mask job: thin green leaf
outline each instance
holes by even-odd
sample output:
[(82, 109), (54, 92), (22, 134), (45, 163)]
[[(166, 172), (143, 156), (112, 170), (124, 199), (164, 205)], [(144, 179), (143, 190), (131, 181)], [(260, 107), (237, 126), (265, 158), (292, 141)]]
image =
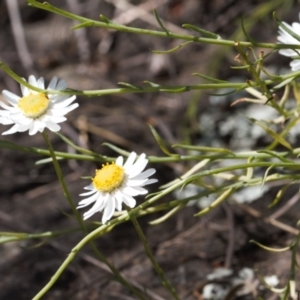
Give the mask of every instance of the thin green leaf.
[(283, 81), (282, 82), (271, 89), (269, 90), (272, 92), (281, 88), (285, 86), (296, 78), (297, 77), (292, 77), (290, 78), (289, 78)]
[(112, 20), (110, 20), (105, 16), (102, 14), (100, 14), (100, 18), (102, 22), (103, 20), (103, 22), (108, 24), (113, 22), (110, 21)]
[(118, 85), (124, 86), (124, 87), (133, 89), (138, 90), (142, 90), (144, 89), (140, 86), (133, 85), (128, 83), (122, 82), (118, 82)]
[(148, 124), (149, 127), (156, 141), (160, 147), (161, 149), (166, 155), (174, 157), (178, 157), (179, 159), (180, 155), (178, 154), (174, 154), (170, 152), (162, 139), (154, 128), (154, 127)]
[(187, 45), (191, 43), (193, 43), (193, 41), (188, 41), (186, 42), (181, 44), (171, 49), (167, 50), (152, 50), (151, 49), (152, 53), (157, 54), (169, 54), (174, 52)]
[(196, 217), (201, 216), (207, 213), (213, 209), (220, 204), (229, 197), (234, 190), (232, 187), (224, 192), (212, 203), (207, 207), (199, 212), (193, 215)]
[(277, 193), (273, 201), (268, 206), (268, 208), (271, 208), (278, 204), (279, 202), (282, 198), (286, 191), (291, 185), (292, 184), (287, 184), (287, 185), (280, 189)]
[(161, 88), (160, 90), (161, 92), (176, 93), (180, 93), (188, 91), (190, 91), (190, 87), (188, 86), (184, 87), (178, 88), (177, 87), (171, 88)]
[[(35, 162), (35, 165), (39, 165), (51, 163), (53, 162), (53, 160), (50, 156), (49, 158), (41, 159)], [(58, 160), (62, 160), (65, 158), (59, 157), (55, 158)]]
[(149, 81), (142, 81), (146, 84), (148, 84), (152, 87), (157, 88), (155, 87), (160, 87), (160, 85)]
[(281, 161), (287, 163), (294, 163), (294, 161), (292, 160), (290, 160), (280, 155), (279, 154), (269, 150), (258, 150), (257, 153), (265, 153), (270, 155), (270, 156), (278, 158)]
[(230, 154), (234, 156), (236, 155), (231, 151), (227, 149), (223, 148), (216, 148), (200, 146), (187, 145), (181, 144), (175, 144), (171, 146), (173, 147), (171, 148), (178, 148), (192, 150), (207, 152), (213, 152)]
[(206, 37), (214, 39), (221, 39), (221, 37), (219, 35), (209, 31), (203, 29), (193, 25), (189, 24), (183, 24), (182, 27), (185, 28), (193, 30), (200, 33), (205, 37)]
[(229, 68), (234, 69), (240, 70), (243, 69), (247, 69), (251, 66), (249, 65), (244, 65), (242, 66), (232, 66)]
[(186, 206), (186, 203), (182, 203), (175, 207), (167, 213), (161, 217), (157, 219), (150, 222), (148, 223), (151, 225), (157, 225), (162, 223), (168, 219), (179, 211), (184, 207)]
[(249, 35), (245, 28), (244, 24), (244, 20), (242, 17), (241, 22), (241, 24), (242, 30), (247, 39), (255, 46), (259, 43)]
[[(252, 167), (251, 168), (247, 168), (246, 171), (245, 180), (242, 181), (247, 182), (251, 180), (253, 176), (254, 171)], [(254, 160), (254, 157), (250, 157), (247, 159), (247, 163), (251, 164), (250, 163)]]
[[(267, 289), (275, 293), (280, 294), (284, 293), (285, 292), (287, 287), (281, 288), (275, 288), (269, 285), (265, 280), (264, 276), (262, 276), (258, 271), (258, 276), (260, 280)], [(282, 297), (281, 299), (283, 299)]]
[(276, 167), (276, 164), (272, 164), (266, 171), (263, 178), (262, 183), (262, 188), (264, 185), (269, 172), (272, 168)]
[(160, 19), (156, 10), (155, 8), (153, 11), (153, 12), (158, 23), (161, 28), (165, 31), (167, 35), (170, 35), (170, 31), (164, 26)]
[(292, 151), (293, 149), (293, 148), (284, 138), (279, 135), (265, 124), (264, 122), (260, 121), (257, 120), (252, 118), (248, 118), (251, 122), (259, 126), (265, 130), (271, 137), (283, 146), (287, 148)]
[(290, 246), (282, 248), (273, 248), (265, 246), (254, 240), (250, 240), (250, 243), (254, 243), (255, 244), (261, 248), (267, 251), (277, 253), (284, 252), (288, 250), (290, 250), (291, 247)]
[(215, 83), (230, 83), (227, 81), (225, 81), (210, 77), (206, 75), (199, 73), (192, 73), (193, 76), (197, 76), (207, 80), (210, 82)]

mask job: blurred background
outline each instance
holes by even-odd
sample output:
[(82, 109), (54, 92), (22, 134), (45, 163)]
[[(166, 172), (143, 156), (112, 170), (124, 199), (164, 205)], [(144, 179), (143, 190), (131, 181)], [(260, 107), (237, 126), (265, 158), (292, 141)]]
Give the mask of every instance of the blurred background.
[[(204, 82), (191, 74), (196, 72), (230, 81), (244, 82), (249, 76), (246, 71), (230, 69), (237, 63), (234, 59), (237, 54), (235, 48), (193, 43), (169, 55), (155, 55), (150, 50), (167, 50), (179, 45), (182, 41), (143, 35), (138, 35), (96, 28), (72, 29), (76, 22), (29, 6), (22, 0), (1, 0), (0, 5), (0, 60), (20, 76), (26, 78), (31, 74), (45, 78), (48, 83), (53, 76), (66, 79), (70, 88), (84, 90), (115, 88), (120, 81), (140, 85), (146, 80), (165, 85), (189, 85)], [(180, 94), (159, 93), (114, 95), (98, 97), (78, 97), (79, 108), (68, 114), (68, 122), (63, 123), (61, 132), (76, 144), (101, 154), (115, 157), (118, 155), (101, 143), (108, 142), (126, 150), (149, 155), (163, 155), (151, 134), (148, 124), (152, 125), (169, 145), (176, 143), (190, 143), (194, 145), (225, 147), (232, 150), (248, 150), (269, 144), (270, 139), (262, 133), (252, 133), (252, 125), (245, 121), (244, 114), (257, 116), (262, 107), (246, 104), (230, 107), (231, 103), (243, 94), (218, 97), (210, 95), (207, 91), (193, 91)], [(297, 210), (289, 211), (281, 216), (281, 221), (291, 227), (288, 231), (266, 223), (265, 218), (277, 210), (266, 209), (280, 187), (268, 186), (268, 194), (261, 190), (255, 198), (261, 200), (250, 204), (252, 209), (259, 211), (260, 215), (251, 214), (250, 206), (243, 207), (225, 204), (201, 219), (192, 217), (199, 209), (199, 203), (188, 207), (160, 225), (151, 226), (147, 223), (162, 214), (141, 218), (141, 223), (156, 257), (182, 299), (203, 299), (201, 295), (208, 274), (218, 267), (227, 267), (237, 274), (244, 268), (257, 269), (264, 275), (276, 275), (283, 283), (289, 273), (289, 252), (276, 257), (247, 242), (252, 238), (270, 246), (282, 247), (288, 244), (296, 230)], [(299, 22), (299, 2), (286, 0), (261, 1), (225, 0), (149, 0), (145, 1), (133, 0), (54, 0), (49, 2), (58, 7), (95, 20), (102, 14), (117, 23), (135, 27), (160, 30), (152, 11), (156, 9), (166, 28), (176, 33), (189, 33), (180, 25), (189, 23), (219, 34), (223, 39), (245, 40), (241, 27), (241, 18), (245, 19), (245, 26), (252, 37), (262, 42), (276, 42), (278, 27), (271, 14), (276, 11), (278, 18), (289, 23)], [(12, 231), (33, 233), (76, 227), (76, 221), (63, 215), (71, 213), (51, 164), (34, 165), (41, 157), (36, 155), (0, 148), (1, 179), (0, 184), (0, 231)], [(0, 299), (31, 299), (49, 280), (71, 249), (83, 237), (80, 232), (52, 240), (16, 242), (0, 245)], [(159, 278), (154, 272), (132, 225), (128, 223), (122, 225), (95, 242), (99, 248), (131, 283), (149, 288), (149, 299), (170, 299), (167, 291), (161, 286)], [(86, 248), (67, 269), (44, 299), (134, 299), (126, 289), (112, 279), (103, 264), (99, 263)], [(81, 176), (92, 176), (98, 165), (90, 162), (62, 161), (61, 166), (75, 203), (79, 201), (79, 194), (87, 183)], [(195, 162), (156, 165), (159, 184), (164, 184), (187, 171)], [(26, 132), (0, 138), (25, 146), (46, 148), (40, 135), (29, 137)], [(289, 59), (274, 53), (265, 62), (271, 73), (280, 74), (289, 72)], [(231, 299), (256, 299), (259, 294), (270, 300), (277, 298), (259, 289), (259, 282), (251, 279), (247, 293), (236, 295)], [(0, 87), (20, 95), (19, 85), (1, 70), (0, 75)], [(72, 151), (55, 134), (49, 134), (56, 151)], [(282, 207), (298, 192), (296, 186), (286, 193)], [(295, 130), (290, 136), (293, 145), (297, 145), (299, 132)], [(163, 200), (168, 201), (183, 195), (173, 194)], [(99, 222), (101, 214), (92, 217)], [(1, 126), (1, 133), (9, 127)]]

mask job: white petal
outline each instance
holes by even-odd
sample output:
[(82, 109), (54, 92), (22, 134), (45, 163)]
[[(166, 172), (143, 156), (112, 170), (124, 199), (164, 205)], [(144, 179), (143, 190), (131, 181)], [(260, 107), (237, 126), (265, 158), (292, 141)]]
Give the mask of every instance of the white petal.
[(37, 80), (37, 87), (41, 89), (45, 89), (44, 79), (45, 78), (41, 77)]
[(51, 116), (50, 120), (54, 122), (55, 123), (60, 123), (65, 121), (66, 119), (67, 121), (67, 118), (63, 116)]
[(55, 123), (50, 120), (46, 121), (45, 122), (46, 127), (50, 129), (51, 131), (56, 132), (60, 130), (62, 128), (57, 124)]
[(9, 106), (4, 103), (0, 101), (0, 106), (5, 109), (9, 111), (16, 111), (16, 108), (11, 106)]
[(285, 56), (290, 57), (297, 55), (297, 54), (294, 50), (288, 49), (283, 49), (279, 50), (279, 52), (280, 54)]
[(290, 65), (292, 69), (292, 71), (296, 71), (300, 70), (300, 60), (298, 59), (296, 60), (292, 60), (294, 61), (290, 62)]
[(31, 123), (24, 125), (15, 124), (18, 125), (19, 129), (18, 127), (18, 132), (24, 132), (28, 130), (29, 130), (29, 129), (31, 125)]
[(7, 90), (3, 90), (2, 94), (10, 104), (15, 105), (19, 102), (20, 98), (20, 97), (13, 93)]
[(27, 117), (20, 112), (13, 112), (15, 113), (11, 113), (10, 116), (11, 120), (15, 122), (16, 123), (23, 124), (21, 125), (26, 125), (32, 122), (32, 119)]
[(140, 187), (124, 187), (121, 192), (127, 195), (134, 196), (140, 195), (143, 194), (147, 194), (148, 192), (147, 190)]
[(117, 189), (114, 196), (116, 204), (116, 209), (119, 211), (123, 210), (122, 209), (123, 196), (122, 193), (118, 190)]
[(37, 133), (38, 132), (40, 127), (39, 126), (39, 122), (36, 120), (32, 122), (30, 127), (29, 130), (29, 135), (33, 135)]
[(0, 124), (4, 125), (8, 125), (13, 124), (15, 123), (11, 120), (5, 117), (1, 117), (0, 115)]
[(153, 168), (150, 168), (139, 174), (135, 177), (131, 179), (138, 180), (145, 179), (149, 177), (155, 173), (157, 171)]
[(141, 154), (139, 158), (135, 163), (131, 169), (127, 172), (129, 178), (132, 178), (141, 173), (145, 168), (149, 160), (145, 159), (145, 154)]
[(134, 180), (130, 179), (126, 182), (126, 186), (135, 187), (139, 186), (143, 186), (147, 181), (149, 179), (136, 180), (135, 178)]
[(143, 186), (151, 184), (158, 182), (158, 180), (156, 179), (148, 179), (143, 185)]
[(79, 196), (87, 196), (97, 192), (97, 191), (93, 189), (92, 191), (91, 189), (91, 191), (79, 194)]
[(64, 108), (71, 104), (75, 99), (76, 101), (76, 97), (75, 95), (66, 99), (63, 99), (59, 101), (55, 101), (53, 104), (53, 108), (56, 109), (60, 108)]
[(84, 187), (85, 190), (95, 190), (95, 189), (92, 183), (90, 184), (89, 185)]
[(108, 200), (108, 198), (106, 194), (105, 197), (98, 198), (98, 199), (94, 205), (91, 209), (84, 213), (84, 220), (85, 220), (90, 217), (94, 214), (101, 211), (105, 206)]
[(8, 130), (2, 133), (2, 135), (6, 135), (15, 133), (19, 131), (19, 126), (15, 124), (15, 125)]
[(54, 76), (51, 80), (48, 86), (47, 90), (55, 90), (56, 86), (58, 80), (56, 76)]
[(97, 191), (95, 194), (85, 199), (81, 200), (78, 204), (78, 208), (81, 208), (89, 205), (97, 200), (97, 198), (101, 198), (101, 196)]
[(129, 170), (132, 166), (136, 158), (137, 154), (135, 152), (131, 152), (128, 158), (123, 167), (124, 167), (125, 170)]
[(10, 118), (11, 112), (11, 111), (4, 110), (0, 110), (0, 116), (7, 117), (5, 118)]
[(132, 197), (124, 194), (123, 197), (123, 201), (127, 206), (131, 208), (135, 207), (136, 203), (136, 200)]
[(58, 90), (62, 90), (66, 89), (67, 85), (66, 81), (63, 79), (61, 79), (57, 84), (55, 89)]
[(68, 99), (69, 97), (69, 95), (55, 94), (48, 94), (48, 98), (52, 101), (50, 102), (56, 103), (61, 102)]
[(115, 164), (122, 167), (123, 165), (123, 158), (124, 157), (120, 156), (116, 159)]
[(106, 222), (106, 221), (110, 220), (115, 210), (115, 203), (114, 199), (109, 199), (109, 200), (106, 205), (104, 209), (103, 215), (102, 218), (102, 223), (105, 224)]
[(31, 75), (30, 74), (28, 81), (30, 85), (37, 87), (37, 82), (35, 76)]
[[(300, 24), (296, 22), (294, 22), (293, 24), (292, 22), (292, 27), (294, 32), (298, 35), (300, 34)], [(299, 40), (298, 42), (300, 42)]]
[(73, 104), (65, 108), (55, 109), (50, 110), (52, 111), (53, 115), (60, 116), (62, 116), (73, 110), (79, 106), (78, 102)]
[[(25, 86), (21, 84), (20, 85), (21, 91), (23, 96), (28, 96), (30, 94), (30, 90)], [(22, 79), (26, 81), (26, 79), (22, 78)]]

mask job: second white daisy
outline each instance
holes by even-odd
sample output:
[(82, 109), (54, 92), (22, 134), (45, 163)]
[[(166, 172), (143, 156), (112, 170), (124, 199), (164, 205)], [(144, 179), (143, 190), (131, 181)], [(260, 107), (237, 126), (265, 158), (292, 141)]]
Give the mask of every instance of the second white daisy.
[(109, 220), (110, 220), (115, 210), (122, 211), (122, 202), (131, 208), (135, 207), (136, 201), (133, 197), (147, 194), (148, 192), (143, 186), (157, 182), (157, 180), (148, 178), (156, 172), (154, 168), (144, 170), (148, 162), (145, 154), (141, 154), (136, 161), (137, 154), (133, 151), (123, 165), (123, 158), (121, 155), (116, 159), (115, 163), (103, 165), (102, 169), (96, 170), (95, 176), (92, 180), (92, 184), (85, 187), (88, 192), (79, 195), (82, 196), (89, 196), (89, 197), (80, 201), (78, 208), (82, 208), (94, 203), (93, 207), (83, 214), (84, 219), (87, 219), (97, 212), (103, 211), (102, 222), (104, 224)]
[[(293, 61), (290, 62), (290, 66), (292, 70), (292, 71), (296, 71), (300, 70), (300, 49), (294, 50), (296, 49), (280, 49), (279, 52), (280, 54), (285, 56), (292, 57)], [(285, 30), (281, 27), (280, 26), (278, 31), (279, 35), (277, 38), (280, 43), (285, 44), (299, 44), (300, 46), (300, 41), (295, 38), (291, 35)], [(292, 25), (287, 24), (286, 22), (282, 22), (283, 24), (293, 32), (299, 36), (300, 36), (300, 23), (296, 22), (292, 23)], [(300, 18), (300, 13), (299, 15), (299, 20)]]
[[(0, 106), (5, 109), (0, 111), (0, 124), (7, 125), (15, 124), (7, 131), (2, 133), (3, 135), (8, 134), (12, 134), (18, 132), (23, 132), (29, 130), (29, 135), (33, 135), (38, 132), (43, 132), (44, 129), (47, 128), (55, 132), (60, 130), (60, 126), (57, 124), (66, 120), (65, 115), (71, 111), (78, 107), (78, 103), (71, 103), (76, 99), (75, 95), (71, 96), (54, 94), (42, 93), (31, 90), (21, 84), (21, 89), (23, 97), (20, 97), (7, 90), (3, 90), (2, 94), (8, 102), (10, 106), (0, 101)], [(58, 81), (57, 77), (53, 77), (48, 86), (47, 90), (64, 90), (67, 86), (66, 82), (63, 80)], [(44, 79), (42, 77), (37, 80), (32, 74), (28, 81), (31, 85), (41, 89), (45, 89)]]

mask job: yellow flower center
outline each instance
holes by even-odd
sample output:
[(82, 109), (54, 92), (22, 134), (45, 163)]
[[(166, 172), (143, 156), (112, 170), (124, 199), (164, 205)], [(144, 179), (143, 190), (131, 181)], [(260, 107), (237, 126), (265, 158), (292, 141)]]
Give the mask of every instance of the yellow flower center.
[(47, 110), (50, 102), (46, 95), (42, 93), (37, 93), (39, 94), (30, 94), (20, 99), (18, 103), (18, 106), (22, 111), (24, 115), (30, 118), (36, 119), (37, 118), (44, 114)]
[(100, 191), (103, 192), (111, 192), (115, 189), (121, 186), (122, 183), (124, 178), (124, 169), (116, 164), (112, 163), (112, 164), (103, 165), (102, 169), (98, 170), (96, 170), (96, 174), (94, 178), (92, 179), (94, 187)]

